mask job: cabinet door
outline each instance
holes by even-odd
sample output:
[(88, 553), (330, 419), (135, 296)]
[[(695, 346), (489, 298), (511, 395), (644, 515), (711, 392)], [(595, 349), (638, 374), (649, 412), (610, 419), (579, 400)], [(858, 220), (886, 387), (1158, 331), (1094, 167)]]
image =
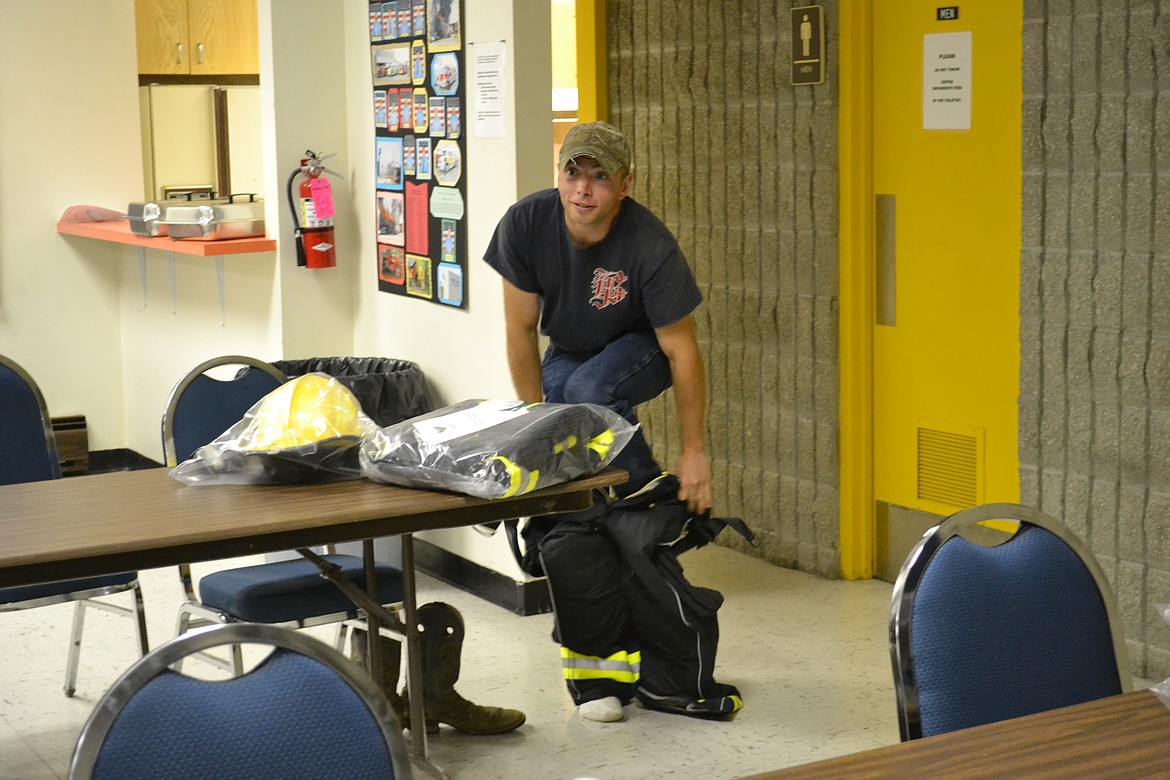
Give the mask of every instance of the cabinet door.
[(190, 72), (191, 53), (188, 43), (188, 23), (187, 0), (135, 0), (136, 29), (139, 73), (158, 74), (186, 74)]
[(258, 47), (258, 25), (256, 0), (189, 0), (188, 13), (189, 39), (191, 48), (190, 71), (191, 75), (234, 74), (254, 74), (259, 72)]

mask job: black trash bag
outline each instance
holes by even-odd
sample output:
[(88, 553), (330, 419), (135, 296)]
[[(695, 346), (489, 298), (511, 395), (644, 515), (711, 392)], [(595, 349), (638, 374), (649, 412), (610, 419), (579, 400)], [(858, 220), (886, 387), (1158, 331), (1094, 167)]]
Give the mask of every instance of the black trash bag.
[(360, 404), (363, 412), (380, 427), (385, 427), (431, 411), (435, 408), (430, 388), (422, 371), (415, 363), (401, 359), (370, 357), (317, 357), (305, 359), (275, 361), (271, 364), (290, 378), (310, 373), (322, 373), (330, 375), (352, 391)]

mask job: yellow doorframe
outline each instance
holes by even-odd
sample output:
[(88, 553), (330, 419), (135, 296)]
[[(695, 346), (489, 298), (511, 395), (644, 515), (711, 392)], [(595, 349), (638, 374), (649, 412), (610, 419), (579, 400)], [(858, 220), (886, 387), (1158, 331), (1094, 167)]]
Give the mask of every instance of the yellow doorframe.
[(606, 33), (606, 9), (605, 0), (575, 0), (576, 24), (578, 115), (578, 122), (585, 123), (595, 121), (608, 121), (607, 102)]
[(838, 133), (839, 159), (839, 447), (840, 567), (844, 580), (873, 578), (876, 567), (876, 530), (873, 477), (874, 210), (873, 203), (872, 0), (853, 0), (839, 5)]

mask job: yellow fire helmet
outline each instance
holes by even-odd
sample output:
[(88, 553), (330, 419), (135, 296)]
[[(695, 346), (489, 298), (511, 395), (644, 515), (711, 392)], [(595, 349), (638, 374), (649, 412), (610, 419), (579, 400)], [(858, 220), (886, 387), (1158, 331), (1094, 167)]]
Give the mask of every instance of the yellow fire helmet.
[(362, 436), (361, 407), (351, 391), (335, 379), (324, 374), (315, 373), (293, 378), (263, 398), (249, 411), (253, 419), (239, 439), (243, 449), (268, 451), (293, 448), (341, 436)]

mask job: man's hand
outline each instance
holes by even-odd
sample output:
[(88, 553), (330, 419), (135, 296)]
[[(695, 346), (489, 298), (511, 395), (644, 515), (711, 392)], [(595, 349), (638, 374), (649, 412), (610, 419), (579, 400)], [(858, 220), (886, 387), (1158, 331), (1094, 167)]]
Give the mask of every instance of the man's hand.
[(693, 319), (688, 316), (676, 322), (656, 329), (655, 333), (661, 349), (669, 361), (679, 421), (681, 452), (678, 468), (678, 476), (680, 483), (679, 498), (686, 502), (690, 511), (698, 515), (712, 507), (712, 476), (710, 462), (706, 454), (704, 423), (706, 399), (705, 373), (695, 333)]
[(697, 515), (709, 510), (712, 506), (712, 472), (709, 460), (705, 453), (699, 452), (689, 454), (685, 453), (680, 457), (678, 468), (678, 477), (680, 484), (678, 498), (686, 503), (690, 512)]

